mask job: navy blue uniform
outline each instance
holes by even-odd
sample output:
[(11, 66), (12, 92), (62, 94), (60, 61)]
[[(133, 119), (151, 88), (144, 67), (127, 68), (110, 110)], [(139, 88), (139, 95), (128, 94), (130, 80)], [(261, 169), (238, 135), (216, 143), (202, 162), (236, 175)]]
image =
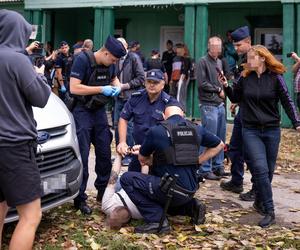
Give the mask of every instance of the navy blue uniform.
[[(151, 170), (151, 175), (146, 175), (141, 173), (129, 172), (124, 173), (121, 178), (121, 185), (134, 203), (144, 218), (146, 222), (159, 222), (163, 212), (163, 206), (167, 198), (165, 193), (160, 190), (159, 184), (162, 176), (166, 173), (172, 175), (179, 174), (177, 185), (186, 190), (192, 193), (196, 192), (198, 188), (197, 169), (198, 165), (175, 166), (171, 164), (165, 164), (167, 165), (154, 166)], [(150, 128), (142, 145), (140, 150), (140, 154), (146, 157), (157, 151), (162, 151), (171, 146), (171, 140), (162, 124), (154, 127)], [(195, 200), (190, 197), (185, 197), (175, 194), (174, 193), (168, 213), (175, 215), (187, 215), (191, 217)], [(215, 147), (220, 144), (221, 140), (217, 137), (206, 130), (202, 126), (197, 127), (198, 140), (200, 145), (208, 148)], [(185, 121), (182, 117), (178, 115), (169, 117), (168, 121), (173, 124), (178, 124)]]
[[(96, 162), (95, 171), (97, 175), (95, 186), (99, 193), (102, 194), (106, 188), (112, 167), (111, 160), (111, 150), (110, 146), (112, 139), (112, 134), (109, 129), (105, 106), (103, 106), (97, 109), (93, 110), (88, 109), (79, 101), (72, 111), (76, 125), (76, 129), (83, 165), (83, 179), (79, 194), (75, 200), (79, 202), (84, 201), (88, 198), (85, 192), (89, 175), (88, 170), (88, 160), (91, 142), (95, 148)], [(80, 80), (84, 83), (88, 79), (92, 72), (91, 64), (87, 56), (83, 52), (77, 56), (72, 68), (71, 76)], [(111, 73), (109, 79), (105, 79), (110, 83), (115, 78), (114, 71), (114, 64), (109, 67), (101, 66), (102, 67)]]
[[(62, 74), (65, 88), (69, 91), (69, 85), (71, 68), (73, 63), (73, 56), (70, 54), (67, 56), (61, 53), (62, 54), (59, 54), (55, 62), (54, 68), (55, 66), (56, 70), (57, 68), (61, 68), (62, 70)], [(60, 99), (61, 98), (64, 102), (65, 98), (65, 93), (63, 93), (59, 92)]]
[[(145, 89), (133, 93), (131, 97), (127, 102), (124, 107), (121, 113), (120, 117), (128, 121), (133, 117), (133, 136), (135, 144), (142, 144), (144, 140), (146, 133), (150, 127), (157, 125), (159, 122), (163, 121), (163, 113), (165, 109), (166, 104), (173, 103), (171, 102), (177, 103), (177, 100), (170, 96), (164, 92), (161, 93), (157, 100), (151, 103), (149, 99), (147, 91)], [(129, 171), (135, 171), (140, 172), (141, 168), (138, 160), (136, 156), (132, 156), (132, 161), (129, 166)]]

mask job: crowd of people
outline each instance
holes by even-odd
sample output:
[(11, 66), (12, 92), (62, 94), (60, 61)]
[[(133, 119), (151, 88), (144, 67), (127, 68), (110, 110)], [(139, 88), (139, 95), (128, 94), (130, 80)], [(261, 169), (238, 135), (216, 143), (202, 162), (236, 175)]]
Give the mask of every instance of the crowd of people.
[[(275, 211), (272, 196), (272, 181), (280, 140), (280, 124), (279, 101), (283, 106), (295, 129), (300, 130), (300, 121), (282, 76), (286, 69), (267, 48), (261, 45), (252, 46), (249, 28), (245, 26), (228, 32), (226, 43), (218, 36), (208, 38), (207, 54), (194, 63), (185, 44), (179, 43), (173, 47), (173, 41), (167, 40), (167, 49), (160, 60), (159, 50), (153, 48), (150, 58), (146, 59), (141, 52), (139, 43), (135, 41), (128, 43), (124, 38), (109, 36), (101, 48), (94, 52), (92, 39), (76, 42), (71, 55), (69, 44), (65, 41), (60, 42), (58, 51), (49, 42), (45, 47), (46, 55), (40, 56), (41, 43), (34, 41), (25, 49), (32, 27), (18, 14), (12, 11), (0, 10), (0, 29), (11, 34), (0, 40), (1, 74), (0, 86), (1, 90), (0, 100), (1, 108), (0, 139), (1, 154), (0, 161), (0, 231), (1, 235), (8, 206), (16, 206), (20, 219), (11, 241), (11, 250), (20, 248), (18, 239), (22, 238), (23, 249), (30, 249), (41, 215), (39, 173), (34, 159), (35, 141), (37, 134), (32, 113), (32, 106), (44, 107), (48, 99), (51, 90), (62, 99), (73, 114), (83, 167), (83, 178), (78, 195), (74, 200), (74, 207), (86, 215), (92, 214), (86, 191), (89, 174), (88, 162), (91, 144), (95, 147), (96, 160), (95, 164), (97, 199), (101, 204), (103, 212), (107, 214), (107, 224), (113, 229), (118, 229), (132, 219), (143, 219), (145, 223), (135, 228), (135, 233), (165, 233), (171, 230), (167, 215), (185, 215), (191, 218), (191, 223), (198, 225), (204, 223), (206, 210), (205, 204), (194, 196), (199, 188), (199, 182), (204, 179), (217, 180), (230, 175), (232, 180), (219, 183), (222, 189), (240, 194), (241, 199), (253, 202), (254, 209), (264, 216), (258, 226), (267, 227), (275, 223)], [(190, 79), (197, 81), (201, 125), (195, 124), (185, 118), (187, 91)], [(231, 162), (231, 175), (224, 171), (224, 147), (226, 131), (226, 115), (225, 106), (226, 96), (232, 102), (231, 113), (237, 112), (229, 145), (229, 155)], [(113, 135), (108, 122), (106, 108), (107, 103), (113, 103), (113, 128), (115, 132), (116, 156), (112, 165), (111, 146)], [(244, 162), (250, 170), (253, 186), (249, 192), (243, 193)], [(299, 87), (299, 58), (296, 53), (291, 53), (294, 60), (295, 84)], [(119, 178), (121, 165), (128, 165), (128, 170)], [(17, 59), (23, 62), (20, 68), (13, 62)], [(24, 183), (22, 190), (15, 186)], [(11, 84), (12, 75), (15, 82)]]

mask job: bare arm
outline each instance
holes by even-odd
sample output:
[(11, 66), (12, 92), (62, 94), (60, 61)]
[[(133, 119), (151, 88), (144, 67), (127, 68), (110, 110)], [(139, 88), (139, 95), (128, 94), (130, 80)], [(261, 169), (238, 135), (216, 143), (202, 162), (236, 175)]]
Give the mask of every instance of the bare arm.
[(64, 84), (62, 73), (62, 68), (56, 68), (55, 75), (56, 73), (56, 77), (60, 86), (63, 86)]
[(212, 158), (218, 154), (222, 149), (223, 151), (224, 145), (224, 143), (223, 142), (219, 142), (221, 143), (217, 146), (213, 148), (208, 148), (199, 156), (198, 161), (199, 159), (199, 164), (201, 164), (206, 161)]
[(120, 172), (121, 166), (121, 161), (122, 157), (121, 155), (117, 153), (114, 163), (112, 167), (112, 168), (109, 181), (108, 184), (108, 185), (115, 186), (116, 182), (117, 182), (118, 176)]
[(70, 91), (72, 94), (81, 95), (92, 95), (102, 93), (102, 87), (98, 86), (89, 86), (82, 84), (81, 85), (81, 80), (73, 77), (71, 77), (70, 80)]
[(119, 139), (119, 144), (117, 145), (117, 149), (118, 153), (122, 155), (124, 157), (127, 153), (128, 146), (126, 142), (127, 128), (128, 121), (120, 117), (118, 125)]

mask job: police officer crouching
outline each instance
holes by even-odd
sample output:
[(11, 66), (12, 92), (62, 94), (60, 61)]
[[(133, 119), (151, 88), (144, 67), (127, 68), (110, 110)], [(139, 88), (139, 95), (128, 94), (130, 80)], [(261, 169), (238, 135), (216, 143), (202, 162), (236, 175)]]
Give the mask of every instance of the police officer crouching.
[(111, 96), (117, 96), (121, 90), (119, 81), (115, 74), (115, 62), (127, 53), (122, 43), (117, 40), (113, 37), (109, 35), (103, 47), (94, 53), (89, 50), (81, 52), (76, 58), (71, 70), (70, 89), (71, 93), (75, 95), (76, 104), (72, 112), (74, 117), (82, 160), (83, 166), (83, 180), (80, 188), (79, 195), (75, 198), (74, 203), (75, 208), (80, 209), (83, 214), (92, 214), (91, 208), (86, 204), (87, 196), (85, 192), (89, 175), (88, 170), (88, 160), (90, 148), (92, 142), (95, 148), (96, 162), (95, 171), (97, 175), (95, 186), (98, 191), (97, 200), (101, 201), (104, 192), (108, 182), (112, 166), (111, 161), (111, 150), (110, 146), (112, 139), (112, 134), (109, 128), (105, 108), (105, 104), (110, 100)]
[[(170, 231), (170, 227), (167, 219), (165, 215), (166, 212), (171, 215), (185, 215), (190, 217), (193, 224), (202, 224), (205, 220), (205, 205), (197, 199), (193, 197), (198, 188), (198, 178), (196, 172), (200, 164), (213, 157), (223, 149), (224, 145), (220, 139), (206, 130), (201, 126), (197, 126), (188, 121), (183, 118), (183, 112), (181, 108), (173, 105), (174, 106), (167, 106), (164, 113), (166, 120), (162, 122), (158, 125), (150, 128), (140, 149), (138, 157), (142, 167), (142, 173), (134, 172), (127, 172), (122, 175), (121, 180), (121, 185), (138, 209), (145, 220), (146, 224), (135, 228), (135, 233), (161, 233)], [(199, 146), (205, 146), (208, 149), (199, 156)], [(151, 157), (153, 157), (153, 164), (150, 170), (151, 175), (147, 175), (148, 170), (147, 168), (151, 163)]]
[[(145, 84), (145, 89), (134, 92), (126, 103), (121, 113), (118, 125), (119, 137), (119, 143), (117, 146), (117, 151), (124, 157), (128, 152), (128, 146), (126, 142), (126, 139), (128, 123), (132, 118), (133, 122), (133, 137), (136, 145), (141, 145), (149, 128), (158, 124), (163, 120), (163, 113), (167, 104), (168, 105), (178, 103), (178, 101), (163, 91), (165, 84), (164, 73), (158, 69), (154, 69), (147, 72)], [(139, 172), (142, 170), (139, 162), (137, 156), (133, 155), (131, 163), (129, 164), (128, 171), (134, 171)]]

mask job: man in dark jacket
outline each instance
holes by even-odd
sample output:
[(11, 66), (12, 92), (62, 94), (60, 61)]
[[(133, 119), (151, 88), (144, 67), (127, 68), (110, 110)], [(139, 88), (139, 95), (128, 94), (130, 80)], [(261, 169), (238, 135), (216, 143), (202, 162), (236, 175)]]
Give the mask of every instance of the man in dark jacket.
[[(222, 40), (218, 37), (211, 37), (208, 41), (208, 52), (206, 56), (202, 57), (198, 63), (196, 72), (198, 84), (198, 94), (202, 123), (203, 127), (218, 137), (223, 141), (225, 141), (226, 129), (226, 122), (224, 102), (225, 97), (223, 89), (217, 78), (218, 74), (218, 71), (223, 71), (222, 61), (218, 58), (222, 50)], [(204, 162), (199, 172), (204, 178), (212, 180), (219, 180), (221, 177), (226, 175), (223, 164), (224, 156), (223, 152), (221, 152), (210, 161)]]
[[(121, 112), (128, 99), (130, 98), (131, 94), (137, 90), (141, 89), (145, 80), (145, 77), (142, 63), (139, 57), (136, 53), (128, 51), (126, 55), (120, 59), (116, 65), (116, 74), (119, 79), (121, 83), (121, 88), (122, 90), (119, 96), (115, 98), (114, 117), (115, 137), (117, 146), (119, 142), (118, 125)], [(127, 135), (126, 142), (127, 140), (127, 145), (132, 146), (134, 145), (134, 141), (132, 133), (133, 133), (133, 123), (129, 120), (127, 128)], [(127, 51), (128, 46), (127, 41), (123, 38), (117, 38), (123, 45)], [(131, 161), (130, 157), (126, 156), (121, 163), (124, 165), (129, 165), (130, 161)]]
[(19, 14), (15, 12), (2, 9), (0, 12), (0, 84), (0, 117), (0, 249), (1, 247), (1, 238), (5, 218), (9, 207), (16, 207), (19, 217), (19, 221), (11, 239), (9, 249), (31, 249), (33, 244), (35, 233), (41, 218), (41, 182), (39, 170), (36, 164), (35, 158), (37, 133), (36, 128), (36, 123), (33, 116), (32, 106), (41, 107), (45, 106), (51, 91), (47, 83), (47, 79), (42, 75), (44, 67), (38, 68), (35, 71), (28, 57), (23, 53), (32, 31), (32, 26)]

